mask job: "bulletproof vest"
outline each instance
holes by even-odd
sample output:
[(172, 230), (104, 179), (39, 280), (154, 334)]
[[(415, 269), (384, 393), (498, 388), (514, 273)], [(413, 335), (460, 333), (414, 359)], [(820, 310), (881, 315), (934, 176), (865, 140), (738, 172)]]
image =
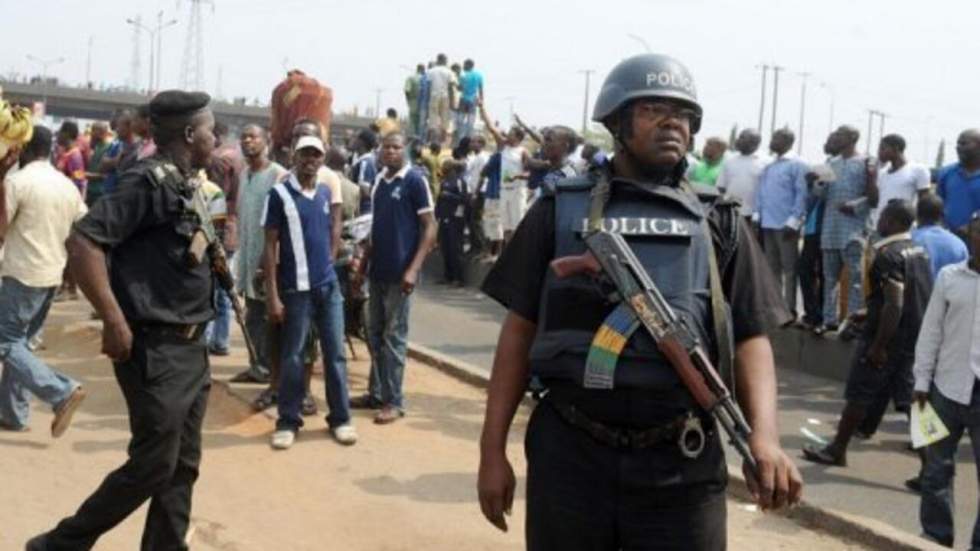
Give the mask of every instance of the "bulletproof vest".
[[(602, 226), (604, 230), (621, 234), (672, 307), (710, 352), (716, 350), (711, 314), (709, 253), (712, 243), (703, 223), (708, 211), (689, 187), (648, 184), (615, 178), (610, 181), (611, 196), (603, 212)], [(530, 352), (530, 373), (544, 381), (555, 380), (583, 385), (586, 357), (596, 332), (616, 306), (618, 298), (608, 296), (610, 289), (602, 288), (592, 278), (582, 275), (560, 280), (549, 269), (542, 291), (536, 336)], [(592, 172), (585, 176), (564, 180), (555, 187), (555, 258), (582, 254), (586, 249), (583, 236), (588, 224), (591, 192), (602, 173)], [(615, 370), (614, 387), (649, 388), (658, 389), (675, 387), (681, 384), (672, 367), (660, 353), (651, 337), (641, 330), (632, 335), (621, 353)]]

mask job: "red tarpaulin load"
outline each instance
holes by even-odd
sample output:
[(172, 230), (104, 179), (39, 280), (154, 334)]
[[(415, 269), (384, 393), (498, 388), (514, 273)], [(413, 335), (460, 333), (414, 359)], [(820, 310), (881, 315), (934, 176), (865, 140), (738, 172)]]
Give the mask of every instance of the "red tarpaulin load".
[(271, 125), (272, 141), (274, 148), (289, 146), (292, 128), (295, 122), (305, 117), (319, 121), (324, 127), (325, 137), (329, 137), (331, 120), (332, 90), (328, 87), (322, 85), (315, 79), (298, 70), (292, 70), (287, 73), (287, 78), (277, 85), (273, 91), (271, 103)]

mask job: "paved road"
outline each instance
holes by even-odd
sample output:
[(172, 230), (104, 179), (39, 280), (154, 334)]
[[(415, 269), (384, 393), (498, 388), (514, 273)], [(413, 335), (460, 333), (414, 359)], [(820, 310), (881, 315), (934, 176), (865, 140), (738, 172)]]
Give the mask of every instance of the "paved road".
[[(204, 453), (201, 477), (196, 485), (191, 548), (200, 551), (336, 550), (377, 551), (457, 550), (490, 551), (523, 549), (523, 488), (525, 468), (521, 444), (528, 411), (522, 407), (511, 435), (510, 455), (520, 484), (508, 534), (498, 532), (482, 519), (476, 499), (477, 441), (483, 416), (483, 392), (422, 365), (409, 365), (405, 376), (409, 415), (394, 425), (382, 427), (370, 424), (368, 411), (354, 414), (362, 441), (347, 449), (327, 439), (323, 418), (309, 418), (295, 446), (287, 452), (272, 451), (267, 444), (273, 419), (253, 412), (220, 385), (214, 386), (204, 427)], [(8, 499), (0, 500), (0, 550), (20, 549), (25, 540), (74, 510), (109, 470), (125, 460), (128, 431), (123, 400), (105, 358), (99, 356), (99, 325), (88, 320), (88, 308), (79, 303), (56, 304), (46, 328), (44, 360), (85, 383), (90, 393), (64, 437), (53, 441), (46, 431), (52, 413), (36, 405), (29, 433), (0, 433), (0, 485)], [(746, 503), (729, 501), (729, 547), (736, 550), (857, 550), (861, 548), (804, 528), (778, 515), (762, 515)], [(135, 549), (146, 513), (139, 511), (99, 541), (95, 551), (118, 551)], [(240, 339), (235, 334), (233, 355), (212, 361), (214, 378), (227, 379), (246, 362)], [(350, 362), (352, 391), (364, 391), (368, 363), (363, 348), (359, 347), (359, 360)], [(250, 398), (260, 390), (254, 385), (235, 385), (233, 393)], [(318, 379), (314, 384), (321, 409), (323, 382)]]
[[(918, 458), (905, 449), (907, 427), (903, 416), (890, 413), (878, 434), (868, 442), (852, 442), (848, 468), (830, 468), (811, 464), (799, 458), (797, 462), (807, 482), (805, 497), (812, 503), (885, 522), (913, 534), (921, 533), (918, 517), (919, 498), (904, 488), (903, 481), (918, 472)], [(473, 289), (454, 289), (433, 285), (420, 289), (413, 305), (410, 340), (489, 370), (503, 313), (502, 307)], [(842, 406), (842, 384), (834, 380), (811, 376), (783, 366), (779, 371), (781, 440), (784, 446), (796, 457), (807, 439), (802, 428), (822, 438), (832, 438)], [(963, 441), (958, 458), (958, 476), (956, 480), (956, 540), (959, 548), (968, 542), (978, 507), (977, 476), (968, 442)]]

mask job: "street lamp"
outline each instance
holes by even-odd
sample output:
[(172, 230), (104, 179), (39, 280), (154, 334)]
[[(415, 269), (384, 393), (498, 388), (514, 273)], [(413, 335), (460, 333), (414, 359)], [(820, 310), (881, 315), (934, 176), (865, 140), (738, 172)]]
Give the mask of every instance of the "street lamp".
[[(160, 58), (162, 55), (162, 30), (177, 23), (176, 18), (166, 22), (163, 21), (163, 11), (157, 13), (157, 23), (155, 27), (147, 27), (138, 20), (127, 18), (126, 22), (149, 35), (150, 47), (150, 60), (148, 89), (152, 91), (159, 86), (160, 74)], [(154, 51), (155, 47), (157, 51), (156, 62)], [(154, 74), (155, 78), (156, 82), (154, 82)]]
[(649, 44), (645, 39), (640, 36), (635, 34), (629, 33), (627, 36), (642, 45), (647, 53), (652, 53), (652, 50)]
[(62, 57), (51, 59), (44, 59), (38, 58), (28, 53), (27, 58), (32, 61), (41, 65), (42, 69), (42, 102), (45, 107), (45, 112), (47, 108), (46, 104), (47, 100), (47, 91), (48, 69), (49, 66), (56, 65), (64, 62), (66, 58)]

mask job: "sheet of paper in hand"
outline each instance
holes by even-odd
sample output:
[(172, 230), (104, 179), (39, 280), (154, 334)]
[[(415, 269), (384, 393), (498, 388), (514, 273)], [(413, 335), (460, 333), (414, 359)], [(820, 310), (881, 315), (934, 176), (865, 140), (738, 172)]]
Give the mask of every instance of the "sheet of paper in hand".
[(949, 431), (940, 418), (930, 403), (926, 402), (924, 406), (913, 403), (911, 410), (911, 418), (910, 423), (912, 446), (916, 449), (932, 444), (941, 440), (949, 435)]

